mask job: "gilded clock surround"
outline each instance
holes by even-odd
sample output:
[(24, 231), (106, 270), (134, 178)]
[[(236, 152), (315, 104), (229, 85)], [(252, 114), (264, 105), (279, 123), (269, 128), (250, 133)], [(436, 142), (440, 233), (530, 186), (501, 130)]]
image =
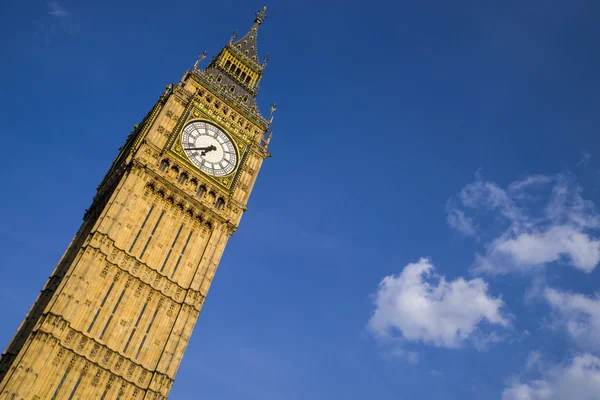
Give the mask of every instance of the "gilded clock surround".
[[(169, 85), (143, 120), (134, 128), (104, 177), (78, 231), (25, 319), (0, 359), (0, 399), (100, 399), (166, 399), (228, 240), (238, 227), (263, 160), (269, 157), (270, 127), (274, 105), (268, 120), (260, 114), (255, 99), (267, 60), (258, 63), (256, 37), (266, 14), (263, 8), (258, 13), (249, 32), (237, 40), (235, 34), (203, 71), (198, 68), (199, 60), (176, 85)], [(230, 137), (238, 153), (238, 164), (232, 173), (222, 178), (203, 173), (188, 159), (181, 147), (181, 130), (189, 121), (204, 120), (218, 127)]]

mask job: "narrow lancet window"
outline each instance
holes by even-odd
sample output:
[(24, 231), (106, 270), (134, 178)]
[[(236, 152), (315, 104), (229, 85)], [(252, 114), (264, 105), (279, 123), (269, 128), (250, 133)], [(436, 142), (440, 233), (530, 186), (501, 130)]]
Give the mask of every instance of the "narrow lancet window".
[(140, 260), (142, 259), (159, 225), (163, 216), (165, 213), (165, 211), (163, 210), (160, 215), (157, 221), (155, 226), (152, 231), (140, 255)]
[(175, 245), (176, 244), (183, 227), (183, 224), (182, 224), (179, 229), (171, 246), (164, 261), (160, 270), (160, 272), (163, 272)]
[(183, 247), (181, 251), (180, 255), (174, 268), (170, 276), (170, 277), (172, 280), (177, 270), (182, 258), (184, 254), (191, 237), (192, 237), (193, 231), (190, 231), (190, 232), (184, 246)]
[(141, 226), (136, 236), (129, 249), (130, 254), (131, 253), (142, 231), (145, 226), (154, 208), (154, 205), (152, 205)]

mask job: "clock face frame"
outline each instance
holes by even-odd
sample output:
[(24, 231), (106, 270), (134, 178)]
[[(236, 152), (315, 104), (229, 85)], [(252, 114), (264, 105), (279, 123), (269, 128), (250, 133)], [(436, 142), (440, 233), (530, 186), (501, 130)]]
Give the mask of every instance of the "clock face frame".
[(238, 157), (236, 148), (229, 136), (216, 126), (206, 121), (191, 121), (183, 128), (181, 136), (181, 144), (184, 152), (190, 161), (202, 171), (210, 175), (220, 177), (231, 174), (236, 168), (238, 161)]

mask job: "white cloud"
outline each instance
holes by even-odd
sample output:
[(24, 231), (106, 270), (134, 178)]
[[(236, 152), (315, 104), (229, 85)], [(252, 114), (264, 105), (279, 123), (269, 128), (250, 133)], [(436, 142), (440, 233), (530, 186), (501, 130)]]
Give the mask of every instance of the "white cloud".
[(539, 369), (539, 368), (542, 364), (542, 356), (540, 352), (536, 351), (532, 351), (528, 356), (527, 361), (526, 359), (525, 370), (527, 371), (531, 371), (535, 369)]
[(562, 292), (548, 287), (544, 292), (544, 296), (553, 309), (554, 313), (554, 325), (565, 330), (571, 339), (580, 346), (592, 350), (600, 350), (600, 298), (596, 297), (590, 297), (577, 293)]
[[(479, 329), (483, 323), (505, 327), (509, 325), (508, 318), (500, 311), (504, 304), (501, 299), (488, 296), (488, 284), (480, 278), (469, 280), (460, 277), (449, 282), (442, 276), (434, 274), (434, 267), (428, 259), (422, 258), (416, 263), (408, 264), (399, 275), (386, 276), (380, 283), (375, 300), (376, 309), (367, 326), (377, 337), (384, 339), (399, 339), (412, 342), (421, 342), (439, 347), (458, 348), (470, 339), (484, 340), (485, 335)], [(492, 334), (488, 336), (487, 343), (498, 341), (499, 336)], [(401, 335), (397, 336), (398, 331)]]
[(589, 165), (589, 164), (591, 160), (591, 154), (585, 151), (581, 151), (581, 157), (577, 165), (580, 166), (584, 166)]
[[(508, 185), (506, 191), (495, 183), (483, 181), (477, 172), (475, 181), (463, 188), (459, 194), (448, 202), (448, 224), (462, 233), (477, 224), (478, 231), (485, 240), (485, 251), (476, 255), (473, 267), (475, 271), (491, 273), (504, 273), (513, 270), (525, 271), (544, 267), (551, 262), (561, 262), (587, 273), (591, 272), (600, 262), (600, 239), (595, 235), (600, 227), (600, 217), (596, 211), (593, 203), (582, 198), (582, 190), (569, 175), (561, 174), (554, 176), (534, 175)], [(483, 228), (486, 216), (491, 216), (492, 226), (487, 230)], [(471, 212), (484, 222), (480, 223), (470, 216)]]
[(600, 400), (600, 358), (588, 353), (575, 356), (568, 365), (558, 365), (550, 366), (542, 378), (523, 382), (519, 380), (515, 380), (502, 394), (502, 400)]
[(64, 18), (68, 16), (68, 13), (58, 2), (52, 1), (48, 3), (48, 4), (50, 8), (49, 14), (54, 17), (58, 19)]
[(476, 236), (476, 228), (473, 223), (472, 219), (466, 216), (464, 211), (451, 207), (449, 207), (447, 219), (448, 224), (455, 229), (466, 236)]

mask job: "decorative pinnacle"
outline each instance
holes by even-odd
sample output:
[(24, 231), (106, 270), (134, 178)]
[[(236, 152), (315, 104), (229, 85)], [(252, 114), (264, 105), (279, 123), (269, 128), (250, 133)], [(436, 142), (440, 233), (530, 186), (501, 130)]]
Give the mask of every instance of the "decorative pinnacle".
[(237, 28), (232, 34), (230, 38), (230, 43), (232, 43), (235, 38), (236, 36), (237, 38), (238, 32)]
[(193, 67), (194, 70), (197, 70), (198, 68), (199, 63), (204, 59), (206, 58), (206, 49), (198, 58), (195, 63)]
[(269, 121), (270, 122), (274, 121), (273, 120), (273, 115), (277, 108), (276, 107), (276, 103), (273, 103), (270, 108)]
[(266, 18), (266, 6), (264, 6), (262, 10), (257, 11), (255, 21), (256, 24), (260, 25)]
[(264, 57), (262, 62), (261, 67), (262, 68), (264, 69), (269, 58), (269, 53), (266, 53)]

